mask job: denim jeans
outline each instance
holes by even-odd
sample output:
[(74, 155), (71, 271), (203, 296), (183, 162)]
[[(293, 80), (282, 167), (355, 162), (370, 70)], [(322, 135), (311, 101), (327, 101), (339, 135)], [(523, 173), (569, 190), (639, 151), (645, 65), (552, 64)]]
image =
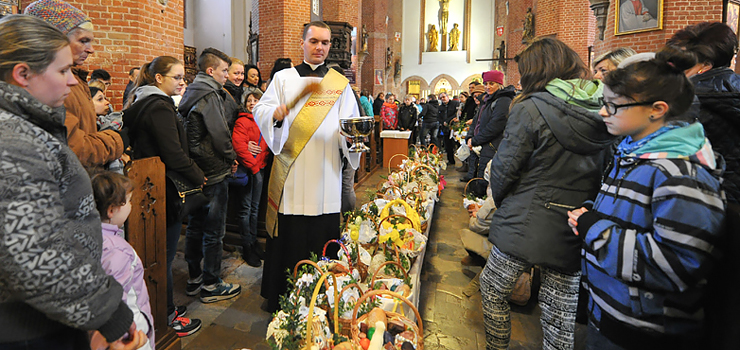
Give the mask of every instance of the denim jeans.
[(175, 306), (173, 300), (173, 285), (172, 264), (176, 255), (179, 240), (182, 227), (182, 222), (176, 222), (167, 228), (166, 235), (166, 256), (167, 278), (167, 315), (171, 315), (175, 310)]
[[(206, 196), (210, 197), (211, 201), (191, 214), (186, 232), (185, 259), (188, 264), (190, 278), (197, 278), (203, 272), (203, 280), (205, 285), (217, 283), (220, 278), (221, 263), (222, 257), (223, 238), (225, 234), (225, 226), (228, 198), (228, 181), (223, 181), (216, 184), (204, 186), (203, 191)], [(201, 269), (201, 261), (203, 261), (203, 268)]]
[(422, 124), (420, 136), (421, 143), (428, 147), (428, 145), (425, 141), (427, 134), (431, 131), (431, 140), (439, 149), (439, 144), (437, 136), (439, 129), (439, 122), (428, 123), (424, 122)]
[(249, 182), (246, 186), (241, 187), (240, 194), (242, 199), (239, 211), (239, 216), (240, 234), (244, 248), (255, 243), (257, 236), (257, 226), (259, 207), (263, 184), (263, 169), (256, 174), (251, 175)]

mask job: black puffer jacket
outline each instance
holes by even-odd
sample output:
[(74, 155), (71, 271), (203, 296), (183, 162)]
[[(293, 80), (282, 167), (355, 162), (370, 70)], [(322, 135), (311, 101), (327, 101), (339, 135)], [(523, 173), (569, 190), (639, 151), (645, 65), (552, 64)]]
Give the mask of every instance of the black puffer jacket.
[(180, 113), (183, 117), (190, 152), (190, 156), (202, 170), (208, 179), (208, 185), (216, 184), (224, 180), (231, 172), (231, 166), (236, 158), (236, 154), (233, 149), (231, 135), (227, 123), (231, 118), (227, 116), (235, 112), (226, 110), (225, 98), (230, 98), (220, 84), (211, 77), (201, 72), (196, 77), (193, 83), (187, 89), (180, 103), (179, 108)]
[(418, 110), (414, 104), (407, 105), (404, 103), (399, 106), (398, 122), (398, 126), (399, 130), (411, 130), (416, 122), (417, 118)]
[(609, 134), (601, 117), (596, 113), (568, 103), (546, 92), (539, 92), (512, 106), (503, 139), (491, 165), (490, 185), (495, 202), (498, 208), (492, 220), (489, 238), (502, 252), (522, 259), (530, 263), (549, 267), (565, 272), (574, 272), (580, 270), (580, 259), (581, 239), (572, 232), (567, 223), (567, 211), (580, 207), (584, 201), (595, 198), (606, 163), (611, 157), (611, 150), (615, 137)]
[(503, 133), (507, 123), (509, 108), (515, 95), (515, 87), (510, 85), (495, 92), (481, 103), (478, 115), (476, 121), (478, 126), (471, 125), (474, 135), (471, 139), (472, 146), (482, 146), (480, 158), (484, 159), (491, 159), (498, 148), (500, 143), (503, 138)]
[(726, 164), (726, 169), (723, 175), (725, 181), (723, 185), (726, 192), (728, 202), (735, 203), (740, 203), (740, 76), (727, 67), (714, 69), (700, 75), (695, 75), (691, 79), (694, 84), (696, 94), (701, 103), (699, 118), (704, 127), (706, 135), (712, 145), (713, 150), (724, 157)]

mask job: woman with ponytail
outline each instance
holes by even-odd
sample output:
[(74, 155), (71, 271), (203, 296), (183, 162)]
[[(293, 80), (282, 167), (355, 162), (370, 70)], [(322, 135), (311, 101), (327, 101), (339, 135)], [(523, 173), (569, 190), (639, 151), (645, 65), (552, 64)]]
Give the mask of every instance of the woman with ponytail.
[[(184, 87), (184, 66), (178, 59), (168, 56), (161, 56), (142, 66), (124, 114), (124, 122), (129, 130), (134, 159), (158, 156), (164, 164), (167, 172), (175, 172), (197, 185), (203, 185), (206, 180), (203, 172), (189, 156), (186, 134), (171, 96), (178, 95)], [(167, 302), (168, 324), (180, 337), (192, 334), (200, 329), (201, 321), (197, 319), (189, 319), (182, 317), (186, 311), (184, 306), (175, 306), (173, 300), (173, 288), (172, 267), (182, 226), (182, 219), (169, 204), (173, 202), (172, 198), (179, 198), (173, 187), (167, 186), (167, 286)]]
[(695, 54), (666, 47), (657, 54), (655, 59), (635, 63), (611, 72), (605, 79), (603, 106), (599, 113), (611, 134), (625, 137), (617, 149), (612, 165), (605, 174), (600, 192), (593, 204), (570, 212), (568, 222), (574, 233), (585, 242), (584, 272), (589, 288), (589, 322), (587, 349), (688, 349), (705, 348), (701, 340), (707, 279), (720, 254), (726, 205), (718, 178), (721, 168), (699, 122), (694, 122), (696, 115), (686, 115), (694, 96), (694, 88), (683, 72), (695, 65)]
[(491, 162), (490, 187), (497, 209), (491, 220), (489, 239), (493, 246), (480, 279), (487, 349), (508, 349), (511, 333), (510, 308), (507, 300), (520, 276), (533, 265), (539, 265), (543, 276), (538, 300), (542, 309), (543, 349), (570, 349), (574, 348), (576, 308), (578, 302), (581, 265), (580, 253), (582, 244), (567, 225), (567, 210), (579, 207), (583, 202), (594, 198), (598, 192), (600, 176), (610, 157), (615, 138), (608, 133), (598, 113), (603, 85), (597, 80), (590, 80), (590, 70), (575, 51), (557, 39), (544, 38), (534, 42), (518, 55), (518, 66), (521, 76), (522, 94), (515, 98), (509, 112), (504, 135)]

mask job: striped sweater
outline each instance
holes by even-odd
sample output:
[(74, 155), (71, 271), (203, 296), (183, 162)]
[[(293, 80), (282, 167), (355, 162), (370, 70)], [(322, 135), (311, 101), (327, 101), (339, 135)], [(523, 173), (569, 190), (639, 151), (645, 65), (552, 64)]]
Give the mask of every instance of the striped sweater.
[(628, 154), (617, 152), (612, 168), (605, 177), (592, 210), (581, 216), (578, 221), (578, 233), (585, 241), (583, 268), (590, 292), (589, 308), (591, 319), (605, 336), (618, 343), (639, 341), (640, 335), (650, 334), (652, 339), (668, 338), (675, 339), (677, 335), (699, 335), (703, 321), (703, 298), (708, 272), (719, 257), (719, 248), (715, 245), (723, 232), (725, 213), (725, 203), (713, 152), (700, 123), (690, 125), (670, 130), (652, 139), (646, 144)]

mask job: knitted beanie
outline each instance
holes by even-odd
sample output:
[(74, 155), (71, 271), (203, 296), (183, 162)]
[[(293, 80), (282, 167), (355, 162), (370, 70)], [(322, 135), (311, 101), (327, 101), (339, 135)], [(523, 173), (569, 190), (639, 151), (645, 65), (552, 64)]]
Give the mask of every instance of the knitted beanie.
[(60, 30), (66, 35), (71, 31), (86, 22), (92, 22), (91, 18), (80, 10), (64, 1), (58, 0), (39, 0), (32, 3), (24, 10), (24, 14), (31, 15), (40, 18)]
[(482, 73), (482, 77), (484, 82), (488, 82), (491, 81), (503, 85), (504, 81), (504, 74), (501, 72), (496, 70), (492, 70), (487, 72)]

